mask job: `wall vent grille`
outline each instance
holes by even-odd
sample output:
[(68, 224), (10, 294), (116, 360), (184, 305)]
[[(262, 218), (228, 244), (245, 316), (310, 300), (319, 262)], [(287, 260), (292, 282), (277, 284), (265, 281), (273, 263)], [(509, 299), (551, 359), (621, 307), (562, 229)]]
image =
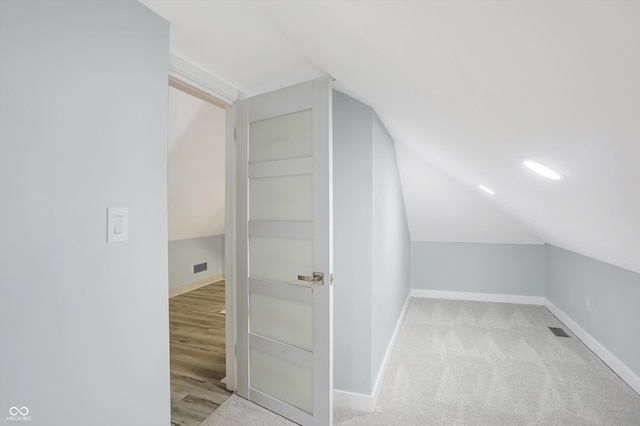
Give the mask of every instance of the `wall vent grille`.
[(557, 327), (548, 327), (549, 329), (555, 336), (560, 337), (570, 337), (563, 328)]
[(206, 262), (194, 265), (193, 266), (193, 272), (194, 274), (205, 271), (208, 269), (207, 264), (207, 262)]

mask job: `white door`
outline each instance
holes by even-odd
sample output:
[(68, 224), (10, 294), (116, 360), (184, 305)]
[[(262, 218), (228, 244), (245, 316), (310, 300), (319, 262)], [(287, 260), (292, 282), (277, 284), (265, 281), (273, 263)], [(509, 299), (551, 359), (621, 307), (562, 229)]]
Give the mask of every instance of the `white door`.
[(238, 372), (238, 394), (300, 424), (309, 425), (331, 425), (333, 380), (332, 359), (332, 136), (331, 121), (331, 83), (328, 77), (240, 101), (237, 105), (237, 248), (238, 335), (237, 348)]

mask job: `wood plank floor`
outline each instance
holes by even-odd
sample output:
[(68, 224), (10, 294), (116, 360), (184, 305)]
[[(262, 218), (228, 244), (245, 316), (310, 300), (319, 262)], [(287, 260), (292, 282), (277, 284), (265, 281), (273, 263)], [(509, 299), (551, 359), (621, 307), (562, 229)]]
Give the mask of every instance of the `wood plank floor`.
[(224, 281), (220, 281), (169, 299), (171, 364), (170, 365), (171, 389), (171, 426), (197, 426), (231, 395), (220, 381), (225, 375), (225, 315), (218, 313), (225, 308), (225, 288)]

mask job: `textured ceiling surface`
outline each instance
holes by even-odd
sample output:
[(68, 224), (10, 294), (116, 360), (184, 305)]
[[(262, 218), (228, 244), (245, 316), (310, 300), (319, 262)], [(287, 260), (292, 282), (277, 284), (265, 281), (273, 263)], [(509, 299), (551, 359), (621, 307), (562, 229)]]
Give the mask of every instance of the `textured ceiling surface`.
[[(171, 23), (171, 52), (200, 67), (250, 96), (330, 73), (336, 80), (334, 87), (372, 106), (395, 140), (412, 241), (461, 241), (500, 243), (549, 243), (639, 272), (640, 267), (640, 106), (640, 1), (439, 1), (175, 1), (141, 0)], [(567, 180), (553, 182), (533, 174), (522, 166), (521, 157), (533, 158), (558, 170)], [(477, 184), (487, 185), (497, 193), (494, 197), (479, 191)]]

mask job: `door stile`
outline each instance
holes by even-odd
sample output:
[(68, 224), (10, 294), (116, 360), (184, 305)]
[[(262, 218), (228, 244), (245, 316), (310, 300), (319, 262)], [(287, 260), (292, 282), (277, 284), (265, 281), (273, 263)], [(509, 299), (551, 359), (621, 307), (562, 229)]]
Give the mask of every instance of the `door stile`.
[(324, 272), (324, 285), (316, 287), (313, 294), (314, 300), (314, 355), (316, 366), (314, 370), (314, 407), (331, 407), (327, 412), (323, 410), (313, 414), (317, 425), (329, 425), (333, 424), (333, 307), (333, 288), (332, 284), (333, 268), (333, 214), (332, 121), (332, 90), (329, 77), (313, 81), (313, 123), (327, 123), (319, 126), (313, 131), (314, 218), (313, 222), (314, 232), (314, 270)]

